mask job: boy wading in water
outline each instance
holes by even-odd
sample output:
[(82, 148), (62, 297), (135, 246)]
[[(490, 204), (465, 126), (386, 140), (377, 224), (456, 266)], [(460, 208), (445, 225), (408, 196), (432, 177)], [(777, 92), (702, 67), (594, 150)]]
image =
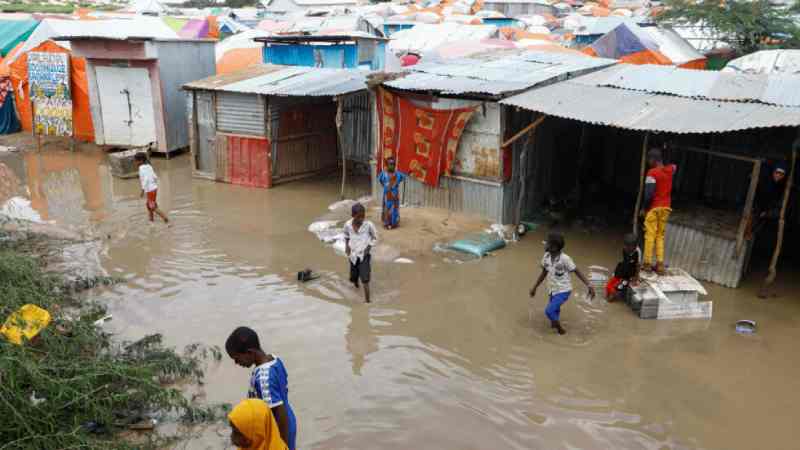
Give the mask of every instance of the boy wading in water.
[(657, 274), (662, 275), (666, 274), (664, 260), (666, 227), (671, 211), (671, 199), (673, 176), (677, 169), (676, 165), (672, 164), (668, 165), (663, 164), (661, 151), (655, 149), (648, 152), (648, 163), (650, 168), (646, 175), (643, 206), (646, 213), (644, 221), (645, 235), (644, 261), (642, 269), (646, 272), (652, 272), (652, 262), (653, 246), (655, 250), (657, 263), (655, 269)]
[(560, 313), (561, 307), (569, 298), (572, 292), (571, 273), (575, 273), (578, 278), (587, 286), (590, 299), (595, 298), (595, 291), (570, 257), (562, 251), (565, 245), (563, 235), (556, 233), (550, 233), (547, 238), (545, 255), (542, 260), (542, 272), (530, 292), (530, 297), (535, 297), (538, 288), (547, 276), (548, 281), (549, 295), (549, 302), (545, 310), (546, 315), (550, 319), (552, 328), (562, 335), (566, 333), (560, 322)]
[(359, 279), (363, 284), (366, 303), (370, 303), (370, 291), (369, 286), (371, 275), (371, 249), (377, 242), (377, 231), (374, 225), (371, 221), (365, 219), (365, 207), (361, 204), (356, 202), (351, 209), (352, 219), (345, 224), (344, 232), (346, 247), (346, 255), (348, 256), (350, 264), (350, 280), (356, 288), (359, 288)]
[[(225, 344), (226, 351), (237, 365), (247, 368), (255, 366), (250, 379), (248, 397), (252, 399), (260, 399), (269, 407), (276, 423), (281, 437), (290, 450), (295, 450), (297, 427), (296, 419), (288, 398), (288, 375), (282, 360), (275, 355), (264, 352), (261, 348), (257, 333), (249, 327), (239, 327), (232, 332)], [(246, 431), (239, 428), (240, 433)]]
[(158, 178), (149, 162), (146, 153), (137, 153), (134, 158), (135, 161), (138, 166), (138, 172), (141, 185), (141, 191), (140, 198), (146, 195), (147, 199), (146, 206), (148, 211), (150, 223), (154, 221), (154, 213), (162, 218), (165, 223), (169, 223), (168, 217), (158, 208), (157, 201)]

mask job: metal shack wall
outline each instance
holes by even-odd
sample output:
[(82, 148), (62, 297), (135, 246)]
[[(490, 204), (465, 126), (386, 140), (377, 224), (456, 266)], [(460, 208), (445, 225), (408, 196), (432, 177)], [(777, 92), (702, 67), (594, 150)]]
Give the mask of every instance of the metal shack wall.
[(674, 223), (668, 223), (665, 244), (665, 256), (670, 266), (679, 267), (701, 280), (713, 282), (728, 287), (737, 288), (747, 267), (752, 249), (753, 240), (747, 241), (740, 255), (736, 256), (736, 240), (719, 237), (697, 229)]
[[(432, 102), (413, 99), (415, 104), (436, 109), (450, 109), (477, 106), (477, 110), (463, 132), (456, 155), (452, 176), (441, 176), (440, 187), (431, 187), (409, 177), (406, 183), (403, 202), (417, 206), (439, 208), (483, 217), (496, 223), (509, 223), (507, 196), (511, 193), (502, 179), (502, 161), (500, 149), (503, 133), (501, 106), (494, 102), (484, 102), (460, 99), (434, 98)], [(373, 177), (373, 196), (379, 201), (383, 190), (377, 183), (377, 177)], [(377, 115), (373, 115), (375, 130), (379, 130)]]
[(361, 93), (350, 95), (344, 97), (342, 135), (342, 143), (345, 151), (345, 155), (348, 160), (363, 163), (368, 163), (372, 155), (372, 112), (375, 104), (371, 101), (369, 93), (365, 91)]
[(179, 149), (186, 148), (189, 144), (186, 110), (186, 92), (181, 90), (181, 86), (186, 83), (214, 75), (216, 70), (214, 48), (214, 42), (194, 41), (156, 41), (161, 92), (167, 152)]
[(217, 130), (223, 132), (253, 136), (265, 136), (265, 105), (263, 96), (255, 94), (244, 94), (218, 91), (216, 94), (216, 108)]

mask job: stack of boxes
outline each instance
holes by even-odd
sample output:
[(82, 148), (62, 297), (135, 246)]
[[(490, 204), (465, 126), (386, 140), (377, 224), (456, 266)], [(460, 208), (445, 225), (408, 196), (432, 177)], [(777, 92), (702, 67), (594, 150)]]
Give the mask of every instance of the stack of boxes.
[(699, 282), (681, 269), (669, 269), (667, 275), (662, 276), (643, 274), (640, 284), (630, 290), (626, 302), (642, 319), (709, 318), (712, 312), (712, 301), (700, 301), (701, 296), (706, 296), (707, 292)]

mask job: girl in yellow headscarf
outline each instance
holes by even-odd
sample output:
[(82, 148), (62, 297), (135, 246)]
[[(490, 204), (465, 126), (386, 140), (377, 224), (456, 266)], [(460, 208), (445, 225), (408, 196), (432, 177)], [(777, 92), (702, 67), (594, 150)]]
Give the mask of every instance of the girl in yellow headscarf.
[(276, 422), (271, 411), (262, 399), (250, 399), (241, 401), (228, 415), (232, 430), (231, 435), (231, 442), (242, 450), (288, 450), (287, 446), (282, 439)]

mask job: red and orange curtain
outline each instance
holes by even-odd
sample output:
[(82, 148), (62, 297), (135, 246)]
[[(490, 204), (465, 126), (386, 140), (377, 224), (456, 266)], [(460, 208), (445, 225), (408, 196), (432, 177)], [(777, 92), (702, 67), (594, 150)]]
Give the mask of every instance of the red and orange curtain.
[(459, 141), (465, 127), (475, 110), (474, 107), (457, 109), (439, 110), (416, 106), (408, 99), (380, 87), (378, 91), (378, 111), (381, 130), (379, 153), (378, 170), (382, 170), (383, 164), (388, 157), (395, 157), (397, 169), (430, 186), (439, 186), (439, 176), (451, 174)]

